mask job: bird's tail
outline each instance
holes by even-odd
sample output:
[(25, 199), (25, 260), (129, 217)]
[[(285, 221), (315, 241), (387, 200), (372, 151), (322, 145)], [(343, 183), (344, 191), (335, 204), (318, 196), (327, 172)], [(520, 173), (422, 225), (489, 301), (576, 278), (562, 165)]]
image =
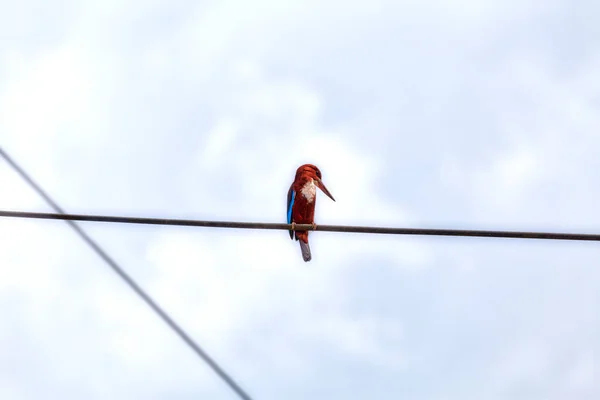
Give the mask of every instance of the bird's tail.
[(299, 242), (303, 258), (305, 262), (307, 262), (311, 260), (311, 253), (310, 248), (308, 242), (305, 242), (301, 240), (299, 240)]

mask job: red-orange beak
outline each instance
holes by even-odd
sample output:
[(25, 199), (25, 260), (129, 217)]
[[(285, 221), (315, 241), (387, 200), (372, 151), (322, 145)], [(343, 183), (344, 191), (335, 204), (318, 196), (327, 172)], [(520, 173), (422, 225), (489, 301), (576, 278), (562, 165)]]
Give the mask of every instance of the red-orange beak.
[(334, 201), (336, 201), (335, 200), (323, 183), (320, 178), (316, 178), (315, 181), (316, 181), (316, 185), (329, 197)]

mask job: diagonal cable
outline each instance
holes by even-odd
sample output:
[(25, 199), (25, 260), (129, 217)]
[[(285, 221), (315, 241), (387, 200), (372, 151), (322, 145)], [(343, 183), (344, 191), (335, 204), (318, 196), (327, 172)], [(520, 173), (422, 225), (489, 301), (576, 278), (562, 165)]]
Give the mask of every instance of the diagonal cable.
[[(214, 372), (241, 398), (245, 400), (253, 400), (218, 363), (211, 357), (152, 299), (103, 249), (74, 222), (70, 220), (65, 220), (75, 231), (130, 287), (152, 309), (203, 361), (207, 363)], [(0, 154), (15, 171), (58, 213), (66, 214), (63, 209), (25, 172), (0, 146)]]

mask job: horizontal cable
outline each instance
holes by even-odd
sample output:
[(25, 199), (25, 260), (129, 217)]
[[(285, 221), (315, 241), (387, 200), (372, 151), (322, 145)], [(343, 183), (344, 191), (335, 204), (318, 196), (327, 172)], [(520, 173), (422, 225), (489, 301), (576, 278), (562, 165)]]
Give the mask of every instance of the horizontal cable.
[(17, 211), (0, 211), (0, 217), (5, 217), (81, 221), (140, 224), (174, 226), (252, 229), (289, 230), (303, 231), (310, 230), (336, 232), (365, 233), (384, 234), (413, 235), (444, 236), (475, 237), (504, 238), (590, 241), (600, 241), (600, 234), (565, 233), (508, 231), (474, 230), (444, 229), (407, 228), (325, 225), (298, 224), (270, 223), (190, 220), (184, 219), (152, 218), (72, 214), (61, 214)]

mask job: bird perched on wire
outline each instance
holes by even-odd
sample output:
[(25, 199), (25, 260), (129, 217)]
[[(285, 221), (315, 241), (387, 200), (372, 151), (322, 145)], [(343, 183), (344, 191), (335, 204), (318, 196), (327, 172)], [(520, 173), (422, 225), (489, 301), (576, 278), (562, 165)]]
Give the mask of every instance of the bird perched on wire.
[[(292, 225), (299, 224), (313, 224), (313, 230), (317, 228), (314, 222), (314, 214), (316, 199), (316, 187), (320, 188), (324, 193), (334, 201), (335, 200), (323, 183), (321, 171), (315, 166), (311, 164), (306, 164), (301, 166), (297, 169), (295, 178), (288, 192), (287, 201), (287, 223)], [(301, 231), (289, 230), (291, 240), (295, 239), (299, 242), (304, 262), (311, 261), (311, 253), (308, 241), (308, 231)]]

